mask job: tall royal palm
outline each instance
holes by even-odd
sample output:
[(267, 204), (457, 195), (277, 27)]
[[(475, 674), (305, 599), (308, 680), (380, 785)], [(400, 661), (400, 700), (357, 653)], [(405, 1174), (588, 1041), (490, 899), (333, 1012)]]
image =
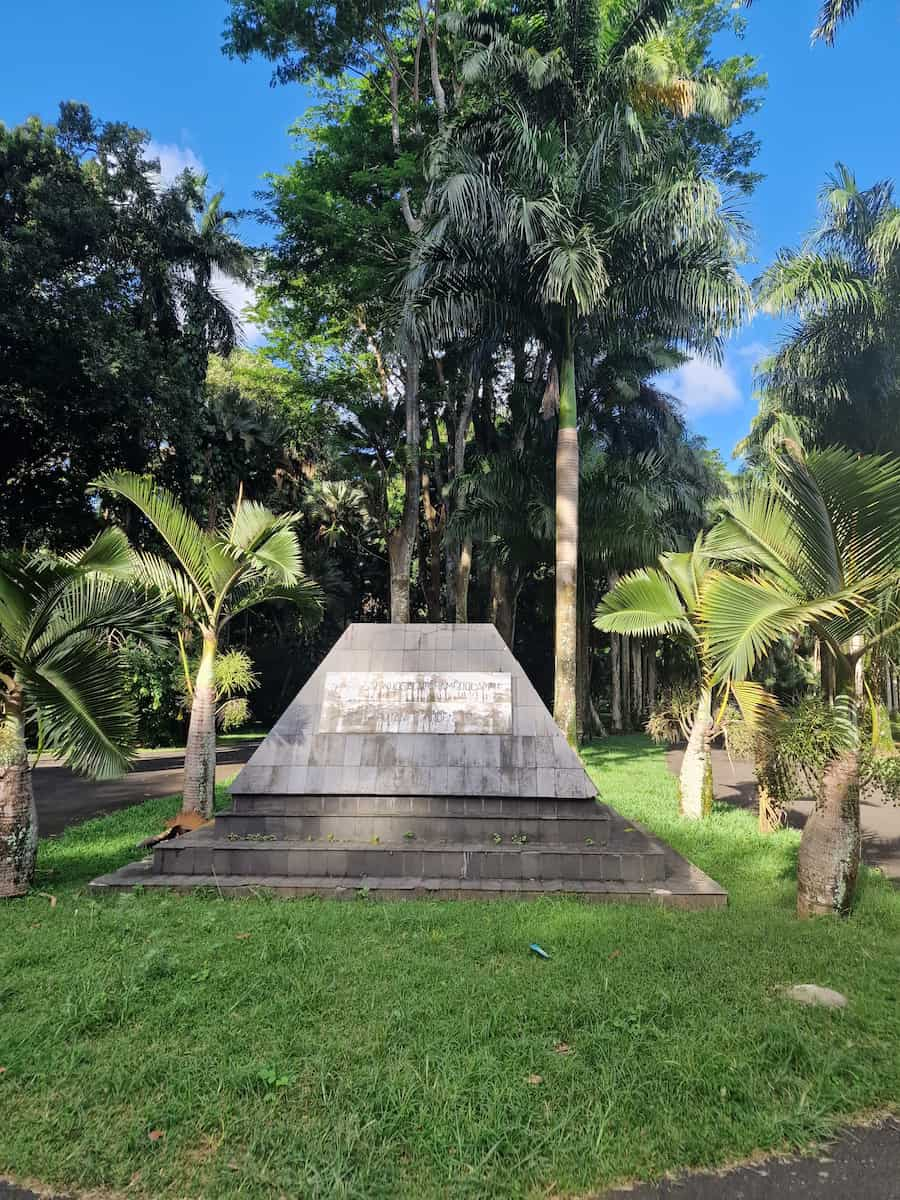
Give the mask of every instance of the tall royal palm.
[[(94, 485), (135, 504), (167, 548), (169, 557), (138, 550), (134, 556), (136, 576), (175, 604), (189, 630), (198, 636), (201, 649), (199, 665), (193, 687), (185, 762), (182, 812), (208, 817), (212, 814), (215, 778), (215, 669), (220, 640), (229, 622), (240, 613), (268, 601), (283, 601), (295, 606), (302, 622), (313, 624), (320, 618), (322, 606), (318, 587), (304, 576), (295, 528), (299, 514), (276, 515), (261, 504), (239, 499), (230, 514), (213, 530), (202, 529), (172, 495), (145, 478), (124, 472), (101, 477)], [(187, 661), (182, 641), (182, 658)]]
[(748, 295), (732, 264), (733, 246), (717, 188), (701, 173), (678, 121), (697, 111), (725, 121), (729, 100), (719, 85), (685, 77), (662, 24), (676, 6), (669, 0), (588, 0), (533, 0), (515, 14), (488, 7), (458, 21), (457, 33), (472, 44), (463, 71), (468, 88), (478, 89), (484, 106), (447, 124), (431, 159), (433, 219), (416, 248), (410, 290), (435, 313), (446, 337), (465, 336), (489, 323), (522, 330), (545, 347), (549, 357), (544, 412), (559, 419), (556, 449), (556, 546), (555, 719), (572, 742), (576, 737), (577, 588), (579, 477), (577, 374), (581, 338), (589, 331), (592, 347), (604, 338), (619, 340), (629, 327), (639, 342), (657, 336), (703, 352), (714, 352), (724, 331), (742, 318)]

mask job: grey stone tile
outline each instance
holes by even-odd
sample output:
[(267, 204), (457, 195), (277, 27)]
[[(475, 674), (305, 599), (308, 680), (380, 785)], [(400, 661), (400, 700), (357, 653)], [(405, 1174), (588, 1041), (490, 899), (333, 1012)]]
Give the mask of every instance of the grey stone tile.
[(539, 767), (535, 770), (537, 795), (544, 797), (553, 797), (555, 794), (555, 772), (553, 768), (547, 768)]
[(373, 767), (378, 765), (379, 758), (382, 740), (381, 735), (375, 734), (366, 734), (361, 735), (362, 739), (360, 755), (360, 766), (365, 767), (369, 766)]
[(464, 766), (455, 765), (447, 767), (447, 794), (450, 796), (455, 796), (464, 795), (466, 788), (466, 779)]
[(566, 798), (577, 798), (583, 793), (583, 774), (579, 769), (555, 768), (555, 796)]
[(311, 766), (305, 769), (306, 775), (305, 786), (303, 790), (317, 793), (325, 791), (323, 786), (326, 768), (321, 766)]
[(370, 670), (375, 671), (388, 671), (392, 669), (396, 669), (396, 665), (398, 657), (398, 652), (391, 650), (380, 648), (376, 648), (371, 651), (370, 658)]
[(362, 742), (362, 736), (358, 735), (345, 735), (343, 741), (343, 765), (347, 767), (357, 767), (361, 764)]
[(446, 767), (429, 767), (427, 770), (427, 786), (423, 790), (427, 795), (436, 796), (444, 796), (448, 794), (449, 790), (449, 774), (450, 768)]
[(458, 668), (455, 656), (450, 650), (438, 650), (434, 652), (433, 665), (433, 669), (438, 672), (450, 672)]
[(439, 652), (452, 650), (453, 632), (451, 627), (447, 626), (438, 627), (435, 633), (435, 642), (434, 649)]
[(499, 768), (501, 760), (501, 737), (497, 735), (484, 735), (470, 734), (464, 735), (466, 748), (466, 765)]
[(513, 727), (513, 733), (518, 736), (529, 737), (534, 736), (536, 731), (534, 709), (527, 707), (519, 707), (514, 710)]
[(354, 770), (354, 775), (356, 782), (356, 787), (363, 796), (374, 795), (377, 781), (378, 767), (364, 765), (359, 768)]
[(405, 632), (402, 627), (394, 625), (388, 625), (383, 627), (384, 631), (381, 636), (380, 640), (380, 644), (384, 649), (402, 650), (404, 645), (405, 637)]
[(335, 766), (325, 766), (323, 773), (321, 791), (327, 794), (337, 794), (350, 789), (345, 787), (345, 776), (343, 767)]

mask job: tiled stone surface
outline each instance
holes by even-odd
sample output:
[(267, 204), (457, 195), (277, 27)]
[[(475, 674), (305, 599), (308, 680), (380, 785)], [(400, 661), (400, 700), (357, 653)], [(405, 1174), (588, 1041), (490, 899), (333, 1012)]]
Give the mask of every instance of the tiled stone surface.
[[(378, 796), (418, 794), (591, 799), (597, 791), (521, 668), (492, 625), (398, 625), (356, 624), (349, 627), (249, 761), (232, 786), (235, 797), (326, 792), (332, 796), (365, 791)], [(396, 671), (480, 671), (509, 673), (512, 684), (512, 733), (508, 735), (360, 734), (318, 733), (323, 683), (328, 671)]]

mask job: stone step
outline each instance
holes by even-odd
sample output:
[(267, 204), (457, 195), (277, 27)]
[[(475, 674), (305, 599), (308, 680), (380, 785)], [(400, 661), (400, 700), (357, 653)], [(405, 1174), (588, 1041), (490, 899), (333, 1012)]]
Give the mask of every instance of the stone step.
[(523, 839), (525, 845), (555, 844), (573, 846), (604, 845), (609, 837), (609, 819), (597, 809), (595, 813), (583, 808), (581, 816), (544, 816), (496, 815), (442, 816), (387, 812), (372, 804), (360, 813), (266, 814), (255, 812), (229, 812), (217, 814), (214, 831), (218, 837), (274, 836), (280, 839), (369, 843), (376, 837), (383, 843), (410, 844), (460, 842), (489, 846), (498, 838), (503, 845), (516, 845), (512, 838)]
[(725, 907), (728, 895), (712, 880), (694, 869), (692, 874), (667, 878), (662, 884), (654, 881), (603, 881), (560, 879), (526, 880), (465, 880), (444, 878), (283, 876), (231, 876), (184, 874), (157, 874), (149, 861), (130, 864), (115, 872), (91, 881), (91, 891), (98, 895), (141, 887), (150, 890), (189, 892), (203, 889), (223, 899), (270, 894), (284, 899), (316, 896), (327, 899), (410, 900), (414, 899), (473, 900), (527, 900), (546, 894), (576, 897), (586, 902), (652, 904), (694, 910)]
[(213, 830), (202, 830), (159, 845), (154, 852), (154, 870), (162, 875), (213, 875), (219, 878), (235, 876), (342, 877), (440, 878), (457, 880), (548, 879), (611, 881), (662, 881), (665, 877), (665, 848), (642, 834), (618, 836), (615, 844), (599, 848), (547, 845), (534, 849), (526, 846), (452, 843), (440, 846), (430, 845), (343, 843), (312, 843), (294, 840), (253, 841), (218, 837)]
[(561, 799), (528, 797), (411, 795), (335, 794), (314, 793), (264, 795), (247, 793), (232, 795), (232, 811), (237, 814), (270, 815), (356, 815), (362, 813), (392, 814), (429, 817), (463, 817), (478, 816), (551, 819), (572, 818), (609, 821), (610, 809), (592, 799)]

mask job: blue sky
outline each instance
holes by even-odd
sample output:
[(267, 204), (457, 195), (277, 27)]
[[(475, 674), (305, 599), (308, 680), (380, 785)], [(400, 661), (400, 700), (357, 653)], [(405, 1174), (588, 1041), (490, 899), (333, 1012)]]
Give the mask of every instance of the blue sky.
[[(270, 88), (268, 64), (231, 62), (220, 53), (221, 33), (227, 9), (225, 0), (156, 0), (152, 5), (111, 0), (40, 0), (34, 6), (8, 3), (1, 23), (5, 67), (0, 74), (0, 120), (13, 125), (33, 113), (52, 120), (62, 98), (87, 102), (99, 117), (126, 121), (149, 131), (166, 169), (203, 164), (214, 187), (224, 187), (230, 207), (251, 207), (263, 173), (284, 168), (294, 154), (287, 130), (310, 99), (299, 86)], [(816, 220), (816, 193), (837, 159), (847, 162), (864, 186), (884, 176), (900, 180), (900, 124), (897, 120), (896, 61), (900, 45), (900, 3), (896, 0), (868, 0), (840, 34), (835, 48), (809, 44), (820, 0), (755, 0), (742, 44), (723, 37), (717, 53), (756, 53), (771, 82), (764, 108), (751, 122), (763, 141), (757, 168), (767, 176), (745, 208), (757, 234), (749, 277), (753, 277), (782, 245), (796, 245)], [(756, 406), (751, 396), (754, 359), (777, 342), (779, 323), (762, 316), (733, 339), (724, 364), (691, 363), (667, 384), (682, 398), (690, 425), (727, 455), (747, 429)], [(244, 234), (261, 239), (263, 232), (248, 223)]]

